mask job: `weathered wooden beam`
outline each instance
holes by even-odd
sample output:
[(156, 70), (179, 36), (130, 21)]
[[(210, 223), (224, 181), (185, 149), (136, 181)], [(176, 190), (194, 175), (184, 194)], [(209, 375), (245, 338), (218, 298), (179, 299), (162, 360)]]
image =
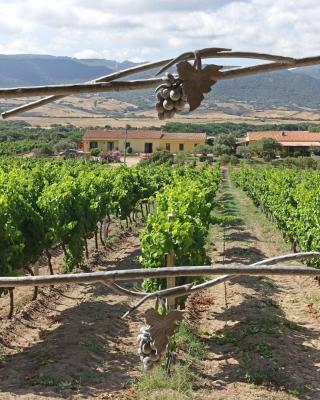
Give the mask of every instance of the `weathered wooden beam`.
[(282, 63), (280, 62), (264, 64), (236, 69), (233, 69), (225, 71), (220, 71), (220, 75), (219, 79), (221, 80), (239, 78), (254, 75), (261, 73), (265, 73), (292, 68), (297, 68), (309, 66), (316, 65), (320, 64), (320, 55), (315, 57), (311, 57), (296, 59), (289, 64)]
[(253, 52), (230, 51), (230, 49), (226, 49), (218, 51), (214, 51), (210, 48), (206, 49), (202, 49), (194, 52), (186, 52), (171, 60), (158, 71), (157, 75), (159, 75), (172, 66), (177, 63), (181, 61), (191, 60), (195, 58), (195, 54), (204, 59), (209, 58), (245, 58), (258, 59), (289, 64), (295, 61), (295, 59), (291, 57), (287, 57), (265, 53)]
[(0, 89), (0, 98), (9, 98), (30, 97), (48, 95), (61, 95), (65, 96), (73, 94), (84, 93), (111, 92), (116, 92), (132, 90), (152, 88), (164, 82), (160, 77), (151, 79), (128, 81), (116, 81), (99, 83), (59, 85), (27, 87), (4, 89)]
[[(91, 81), (87, 81), (86, 83), (91, 83), (108, 82), (128, 76), (137, 73), (162, 66), (170, 61), (170, 59), (166, 59), (153, 62), (146, 63), (141, 65), (135, 66), (103, 76), (97, 78)], [(39, 107), (61, 99), (62, 99), (68, 96), (64, 95), (52, 95), (50, 96), (36, 100), (25, 105), (22, 105), (2, 113), (2, 118), (5, 119)]]
[[(233, 275), (223, 275), (214, 279), (198, 284), (193, 283), (157, 291), (152, 293), (140, 292), (135, 292), (124, 288), (114, 283), (109, 285), (112, 289), (116, 290), (122, 294), (142, 298), (134, 305), (124, 314), (122, 318), (125, 318), (147, 301), (157, 297), (163, 298), (164, 297), (177, 297), (189, 295), (196, 292), (210, 288), (233, 278)], [(303, 259), (305, 260), (310, 259), (320, 258), (320, 252), (298, 252), (300, 253), (289, 254), (268, 258), (250, 265), (250, 266), (267, 265), (277, 262), (284, 262)]]
[(277, 265), (265, 266), (245, 266), (237, 264), (227, 265), (216, 264), (212, 266), (196, 266), (147, 269), (141, 269), (123, 270), (102, 272), (84, 273), (44, 276), (38, 276), (32, 277), (28, 276), (20, 277), (0, 277), (0, 287), (41, 286), (47, 286), (51, 285), (72, 283), (76, 284), (83, 283), (106, 282), (133, 280), (148, 278), (161, 278), (177, 276), (198, 276), (221, 275), (225, 274), (232, 275), (278, 275), (319, 276), (320, 269), (301, 265), (289, 266), (281, 266)]
[[(68, 95), (82, 93), (113, 92), (151, 88), (156, 86), (164, 82), (160, 77), (151, 79), (128, 81), (115, 81), (103, 83), (76, 84), (66, 85), (56, 85), (44, 86), (28, 87), (4, 89), (0, 89), (0, 98), (11, 98), (48, 95)], [(225, 71), (217, 71), (212, 78), (218, 80), (232, 79), (242, 77), (285, 69), (302, 67), (320, 64), (320, 56), (298, 59), (290, 64), (278, 62), (243, 68)]]

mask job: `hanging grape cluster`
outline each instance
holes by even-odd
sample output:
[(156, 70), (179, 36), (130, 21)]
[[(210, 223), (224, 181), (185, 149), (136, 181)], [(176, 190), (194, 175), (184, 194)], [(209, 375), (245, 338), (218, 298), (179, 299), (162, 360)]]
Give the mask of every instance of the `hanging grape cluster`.
[(171, 74), (167, 73), (163, 84), (162, 84), (156, 88), (156, 93), (158, 102), (156, 104), (156, 109), (158, 113), (158, 117), (160, 120), (172, 118), (175, 113), (180, 113), (183, 109), (187, 102), (187, 98), (183, 90), (182, 81), (178, 77)]
[(139, 355), (144, 367), (144, 369), (148, 370), (148, 369), (152, 368), (153, 364), (154, 364), (160, 360), (160, 354), (158, 353), (150, 334), (150, 327), (151, 326), (147, 325), (140, 329), (140, 334), (138, 335), (139, 347), (138, 351)]

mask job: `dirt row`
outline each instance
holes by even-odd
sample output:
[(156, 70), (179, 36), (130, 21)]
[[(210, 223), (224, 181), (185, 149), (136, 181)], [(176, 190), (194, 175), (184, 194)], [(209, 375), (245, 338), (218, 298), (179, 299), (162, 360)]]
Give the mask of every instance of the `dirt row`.
[[(256, 399), (261, 400), (320, 399), (320, 289), (317, 282), (312, 278), (298, 277), (235, 277), (226, 283), (212, 288), (189, 299), (188, 311), (208, 348), (208, 357), (204, 360), (200, 373), (201, 378), (195, 394), (202, 399)], [(219, 214), (234, 215), (235, 221), (224, 229), (212, 228), (208, 250), (214, 261), (227, 263), (236, 262), (247, 264), (269, 257), (290, 252), (278, 231), (254, 206), (244, 193), (234, 187), (226, 176), (220, 202), (224, 205)]]
[[(140, 362), (137, 352), (136, 337), (140, 328), (143, 324), (143, 308), (129, 319), (122, 320), (121, 316), (128, 310), (129, 300), (124, 296), (114, 293), (103, 284), (94, 284), (90, 285), (62, 286), (56, 288), (40, 289), (39, 297), (36, 301), (30, 302), (31, 293), (16, 293), (17, 303), (15, 317), (9, 322), (4, 317), (0, 322), (1, 337), (0, 370), (0, 399), (36, 399), (71, 398), (75, 399), (106, 398), (106, 393), (122, 391), (137, 374), (140, 368)], [(140, 253), (138, 236), (139, 228), (132, 232), (122, 233), (119, 240), (110, 248), (97, 251), (92, 250), (88, 265), (89, 270), (105, 270), (138, 267), (137, 257)], [(58, 253), (54, 260), (55, 271), (61, 265), (62, 255)]]

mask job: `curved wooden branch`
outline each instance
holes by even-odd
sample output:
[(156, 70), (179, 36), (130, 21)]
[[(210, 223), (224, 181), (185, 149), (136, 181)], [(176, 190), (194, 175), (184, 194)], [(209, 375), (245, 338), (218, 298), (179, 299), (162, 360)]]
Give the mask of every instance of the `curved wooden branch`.
[(61, 95), (65, 96), (73, 94), (84, 93), (110, 92), (114, 91), (118, 92), (122, 91), (142, 89), (153, 88), (164, 81), (160, 78), (154, 78), (150, 79), (129, 81), (117, 81), (97, 83), (72, 84), (66, 85), (54, 85), (44, 86), (26, 87), (6, 89), (0, 89), (0, 98), (10, 98), (29, 97), (47, 95)]
[(281, 70), (293, 68), (297, 68), (315, 65), (320, 64), (320, 55), (315, 57), (310, 57), (298, 59), (295, 59), (290, 65), (282, 63), (276, 62), (278, 63), (272, 63), (264, 64), (248, 67), (237, 69), (233, 69), (226, 71), (220, 71), (220, 75), (219, 79), (221, 80), (239, 78), (254, 75), (261, 73), (266, 73)]
[[(102, 76), (90, 81), (85, 82), (87, 83), (91, 83), (108, 82), (128, 76), (132, 74), (138, 73), (154, 68), (161, 66), (167, 63), (171, 60), (166, 58), (166, 60), (162, 60), (151, 62), (121, 70), (105, 76)], [(20, 106), (5, 112), (1, 114), (3, 119), (5, 119), (24, 112), (28, 111), (61, 99), (66, 97), (66, 95), (52, 95), (47, 97), (34, 101), (28, 104)]]
[[(154, 78), (152, 79), (130, 81), (115, 81), (103, 83), (77, 84), (28, 87), (4, 89), (0, 89), (0, 98), (9, 98), (35, 96), (51, 94), (58, 95), (67, 95), (79, 93), (87, 93), (121, 91), (143, 89), (155, 87), (163, 82), (163, 79), (159, 78)], [(320, 56), (298, 59), (296, 59), (292, 64), (280, 63), (269, 63), (256, 66), (224, 71), (215, 72), (213, 79), (224, 80), (242, 77), (285, 69), (302, 67), (320, 64)]]
[[(204, 290), (221, 283), (233, 277), (232, 275), (224, 275), (219, 277), (212, 280), (207, 281), (197, 285), (192, 284), (179, 286), (172, 288), (159, 291), (151, 293), (139, 292), (139, 297), (144, 297), (133, 306), (124, 314), (122, 318), (126, 318), (128, 316), (134, 311), (140, 307), (143, 303), (156, 297), (164, 298), (165, 297), (178, 297), (191, 294), (197, 291)], [(262, 265), (266, 265), (271, 264), (275, 262), (284, 262), (301, 259), (305, 259), (320, 258), (320, 253), (316, 252), (307, 252), (305, 253), (297, 253), (274, 257), (262, 260), (253, 264), (248, 265), (251, 267)]]
[(229, 49), (224, 49), (208, 48), (206, 49), (202, 49), (195, 52), (187, 52), (180, 55), (174, 59), (170, 61), (160, 69), (156, 75), (159, 75), (178, 62), (183, 61), (189, 60), (194, 58), (194, 54), (196, 53), (202, 58), (246, 58), (266, 60), (275, 62), (279, 62), (289, 64), (295, 61), (295, 59), (291, 57), (287, 57), (265, 53), (253, 52), (235, 52)]

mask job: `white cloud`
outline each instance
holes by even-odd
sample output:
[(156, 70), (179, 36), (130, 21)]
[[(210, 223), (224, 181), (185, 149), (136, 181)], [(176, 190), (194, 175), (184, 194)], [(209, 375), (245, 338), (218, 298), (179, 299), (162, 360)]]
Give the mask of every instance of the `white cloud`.
[(300, 57), (320, 54), (318, 39), (320, 32), (320, 0), (304, 0), (300, 2), (293, 0), (185, 0), (184, 3), (165, 0), (154, 1), (146, 0), (58, 0), (54, 2), (47, 0), (0, 0), (1, 11), (0, 20), (0, 52), (5, 53), (22, 53), (31, 52), (81, 57), (142, 60), (173, 56), (188, 50), (209, 46), (227, 47), (237, 50), (251, 50), (269, 52)]

